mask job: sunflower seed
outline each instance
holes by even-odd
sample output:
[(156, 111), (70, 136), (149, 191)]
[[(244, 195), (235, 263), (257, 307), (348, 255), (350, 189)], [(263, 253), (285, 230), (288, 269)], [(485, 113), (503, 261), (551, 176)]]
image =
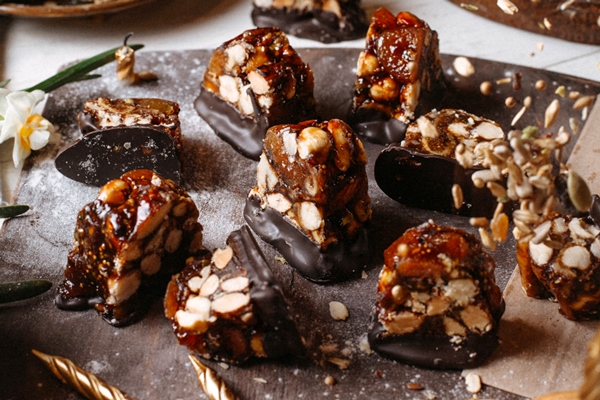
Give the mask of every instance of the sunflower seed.
[(551, 126), (554, 122), (556, 119), (560, 110), (560, 105), (558, 100), (554, 99), (547, 108), (545, 112), (544, 127), (547, 128)]
[(457, 210), (461, 208), (463, 204), (464, 199), (462, 189), (459, 184), (454, 184), (451, 189), (454, 205), (454, 206)]

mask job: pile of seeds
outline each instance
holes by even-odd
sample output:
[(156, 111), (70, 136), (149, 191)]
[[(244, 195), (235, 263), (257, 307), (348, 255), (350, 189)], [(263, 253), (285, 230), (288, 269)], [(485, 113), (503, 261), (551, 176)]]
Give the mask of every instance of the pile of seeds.
[[(456, 148), (456, 160), (465, 168), (472, 167), (471, 160), (481, 158), (484, 169), (477, 171), (472, 175), (473, 184), (479, 188), (487, 187), (497, 199), (498, 204), (491, 221), (484, 217), (470, 218), (471, 225), (478, 227), (482, 242), (487, 248), (494, 250), (498, 242), (506, 240), (509, 223), (509, 219), (504, 210), (505, 204), (512, 201), (520, 206), (512, 214), (514, 225), (513, 235), (519, 241), (543, 242), (546, 238), (543, 234), (536, 234), (533, 227), (554, 211), (560, 208), (560, 195), (556, 186), (556, 181), (562, 174), (566, 179), (569, 200), (578, 211), (583, 212), (587, 211), (591, 203), (591, 195), (586, 183), (579, 176), (557, 160), (561, 160), (562, 149), (570, 140), (571, 134), (561, 127), (556, 135), (549, 134), (538, 136), (536, 127), (529, 127), (522, 130), (514, 130), (509, 133), (507, 139), (499, 139), (480, 143), (475, 147), (473, 155), (463, 144)], [(460, 196), (460, 188), (454, 187), (453, 192), (455, 198)]]

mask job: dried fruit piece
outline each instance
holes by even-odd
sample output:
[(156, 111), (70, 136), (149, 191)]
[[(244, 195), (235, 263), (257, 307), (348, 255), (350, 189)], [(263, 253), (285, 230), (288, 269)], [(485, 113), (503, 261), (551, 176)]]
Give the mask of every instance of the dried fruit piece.
[[(181, 344), (203, 357), (224, 362), (238, 364), (255, 357), (277, 358), (290, 355), (301, 357), (304, 353), (304, 347), (289, 311), (281, 290), (252, 234), (247, 226), (243, 226), (240, 230), (232, 232), (227, 240), (227, 248), (231, 249), (233, 255), (224, 267), (216, 265), (214, 256), (207, 252), (188, 260), (184, 269), (172, 278), (168, 286), (165, 301), (165, 314), (170, 320), (175, 334)], [(203, 279), (208, 274), (216, 283), (215, 290), (197, 295), (190, 289), (190, 283), (195, 279)]]

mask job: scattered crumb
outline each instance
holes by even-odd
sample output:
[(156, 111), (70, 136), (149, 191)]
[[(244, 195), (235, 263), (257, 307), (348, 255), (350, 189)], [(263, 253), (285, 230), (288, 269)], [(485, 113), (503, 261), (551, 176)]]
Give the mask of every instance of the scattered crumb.
[(336, 301), (331, 301), (329, 304), (329, 308), (331, 317), (335, 320), (339, 320), (343, 321), (347, 319), (349, 316), (349, 312), (347, 308), (343, 303)]
[(363, 270), (361, 273), (361, 278), (363, 279), (367, 279), (368, 275), (367, 275), (366, 271)]
[(218, 364), (221, 368), (226, 370), (230, 368), (230, 365), (226, 363), (222, 362), (218, 363)]
[(348, 368), (351, 364), (350, 360), (348, 360), (336, 357), (329, 357), (331, 358), (327, 358), (327, 361), (332, 364), (336, 365), (340, 370), (344, 370)]
[(264, 378), (256, 377), (254, 377), (253, 380), (259, 383), (266, 384), (267, 382)]
[(336, 381), (334, 377), (330, 375), (329, 375), (325, 377), (324, 382), (326, 385), (331, 386), (335, 385), (336, 383)]

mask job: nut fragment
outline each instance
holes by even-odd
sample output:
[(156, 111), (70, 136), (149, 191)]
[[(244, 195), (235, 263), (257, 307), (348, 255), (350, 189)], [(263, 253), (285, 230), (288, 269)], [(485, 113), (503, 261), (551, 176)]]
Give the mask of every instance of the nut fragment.
[(227, 245), (224, 249), (218, 249), (214, 252), (211, 260), (218, 269), (224, 269), (231, 260), (233, 256), (233, 250)]
[(517, 6), (515, 4), (508, 0), (497, 0), (497, 6), (505, 13), (511, 15), (519, 11)]
[(481, 380), (480, 376), (476, 374), (471, 372), (465, 377), (465, 381), (467, 389), (469, 392), (475, 394), (480, 392), (482, 387)]
[(347, 308), (343, 303), (336, 301), (331, 301), (329, 304), (329, 308), (331, 317), (336, 320), (346, 320), (349, 316), (349, 312)]
[(480, 84), (480, 90), (482, 94), (487, 95), (491, 95), (493, 92), (493, 86), (492, 82), (488, 81), (485, 81)]
[(212, 302), (212, 308), (216, 313), (225, 314), (229, 313), (234, 312), (244, 307), (250, 303), (250, 296), (246, 294), (240, 293), (230, 293), (222, 296), (218, 298)]
[(469, 77), (475, 73), (475, 69), (474, 67), (468, 58), (463, 56), (459, 56), (454, 59), (453, 64), (454, 68), (458, 74), (464, 77)]
[(558, 100), (554, 99), (547, 108), (545, 112), (544, 127), (547, 128), (551, 126), (554, 122), (556, 119), (560, 110), (560, 104)]

